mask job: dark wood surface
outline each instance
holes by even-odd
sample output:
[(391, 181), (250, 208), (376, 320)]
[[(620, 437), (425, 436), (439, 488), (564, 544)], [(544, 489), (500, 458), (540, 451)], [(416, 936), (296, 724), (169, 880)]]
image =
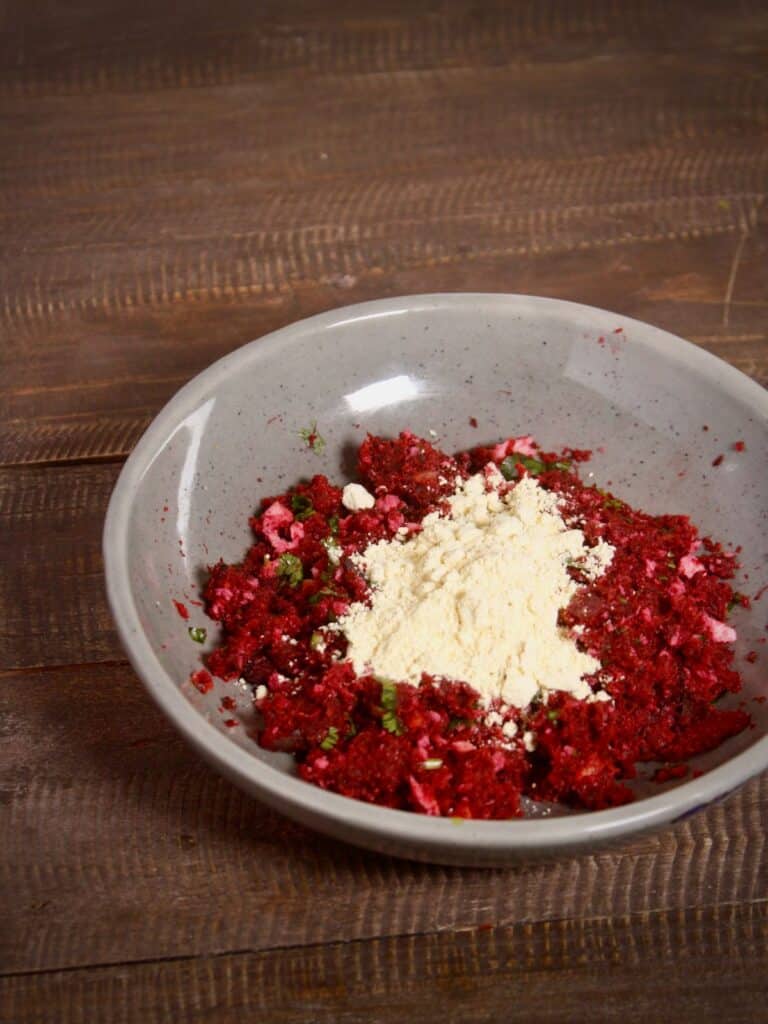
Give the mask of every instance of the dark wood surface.
[(449, 869), (389, 860), (316, 837), (249, 799), (201, 764), (148, 701), (121, 653), (104, 599), (99, 538), (106, 502), (124, 458), (161, 404), (197, 370), (246, 341), (310, 313), (370, 297), (436, 290), (520, 291), (578, 299), (650, 321), (692, 339), (766, 385), (768, 377), (768, 8), (762, 1), (554, 0), (519, 2), (297, 0), (48, 4), (18, 0), (0, 5), (0, 741), (0, 1021), (11, 1024), (193, 1021), (732, 1022), (768, 1020), (767, 776), (674, 828), (590, 856), (492, 871)]

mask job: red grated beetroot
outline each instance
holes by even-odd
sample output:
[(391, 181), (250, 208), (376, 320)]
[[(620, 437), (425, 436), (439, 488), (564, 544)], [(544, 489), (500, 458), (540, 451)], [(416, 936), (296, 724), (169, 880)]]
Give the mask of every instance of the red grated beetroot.
[(205, 668), (192, 673), (190, 680), (195, 687), (200, 693), (205, 694), (209, 692), (213, 689), (214, 683), (211, 675)]
[[(542, 451), (529, 436), (510, 439), (451, 456), (406, 431), (394, 440), (367, 436), (357, 458), (360, 480), (376, 498), (373, 508), (350, 512), (341, 504), (342, 492), (321, 475), (266, 500), (250, 522), (256, 539), (241, 563), (213, 565), (204, 591), (207, 613), (222, 625), (221, 643), (206, 659), (209, 670), (225, 680), (244, 679), (251, 687), (263, 723), (257, 739), (264, 748), (294, 753), (301, 777), (323, 788), (388, 807), (468, 818), (508, 818), (520, 815), (522, 796), (596, 810), (628, 802), (634, 797), (626, 782), (636, 775), (639, 762), (665, 762), (655, 775), (658, 782), (681, 777), (689, 770), (682, 763), (744, 729), (751, 722), (747, 713), (717, 707), (716, 699), (741, 687), (729, 643), (736, 635), (725, 621), (731, 607), (747, 600), (731, 589), (736, 557), (708, 538), (701, 538), (686, 516), (651, 516), (580, 480), (574, 466), (590, 458), (586, 450)], [(533, 473), (543, 486), (560, 494), (561, 515), (592, 544), (604, 539), (615, 547), (614, 559), (602, 577), (585, 584), (559, 618), (579, 647), (599, 658), (603, 667), (589, 681), (610, 700), (580, 701), (558, 692), (523, 709), (481, 707), (478, 693), (464, 681), (437, 680), (425, 674), (419, 686), (357, 674), (345, 658), (346, 640), (342, 632), (318, 632), (356, 602), (366, 600), (369, 587), (349, 558), (372, 542), (418, 531), (425, 515), (441, 508), (460, 480), (482, 469), (491, 461), (511, 480)], [(204, 693), (210, 676), (203, 669), (192, 680)]]

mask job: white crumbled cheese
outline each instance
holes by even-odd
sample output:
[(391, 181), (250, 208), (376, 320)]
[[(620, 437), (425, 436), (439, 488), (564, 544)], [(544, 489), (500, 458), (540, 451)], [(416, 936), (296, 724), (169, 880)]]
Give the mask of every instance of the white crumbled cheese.
[(327, 539), (322, 542), (328, 555), (329, 560), (333, 565), (337, 565), (339, 562), (343, 553), (343, 549), (332, 541)]
[(579, 650), (567, 631), (557, 626), (558, 611), (566, 606), (581, 585), (569, 576), (568, 565), (578, 564), (589, 579), (601, 575), (614, 552), (607, 543), (589, 550), (581, 530), (568, 527), (558, 511), (558, 497), (527, 476), (510, 489), (496, 469), (488, 469), (463, 481), (459, 479), (446, 513), (434, 512), (424, 518), (421, 531), (406, 541), (379, 541), (351, 559), (371, 582), (371, 603), (356, 602), (333, 627), (344, 632), (348, 641), (348, 656), (359, 674), (369, 671), (388, 678), (419, 684), (422, 673), (467, 682), (476, 689), (487, 704), (496, 700), (524, 709), (538, 693), (545, 698), (551, 691), (564, 691), (584, 700), (592, 693), (584, 677), (601, 668), (599, 660)]
[(255, 692), (255, 696), (256, 700), (261, 700), (267, 696), (268, 692), (268, 689), (265, 685), (261, 684), (256, 687)]
[(485, 723), (487, 727), (501, 726), (503, 722), (503, 716), (497, 711), (493, 710), (488, 713), (485, 718)]
[(526, 731), (523, 735), (523, 743), (524, 747), (527, 752), (533, 752), (536, 748), (536, 741), (534, 733), (531, 731)]
[(343, 488), (342, 497), (342, 503), (344, 507), (353, 512), (366, 509), (371, 508), (375, 505), (375, 498), (365, 487), (357, 483), (349, 483)]
[(510, 739), (516, 735), (518, 731), (518, 727), (515, 721), (510, 719), (503, 724), (502, 729), (504, 736)]

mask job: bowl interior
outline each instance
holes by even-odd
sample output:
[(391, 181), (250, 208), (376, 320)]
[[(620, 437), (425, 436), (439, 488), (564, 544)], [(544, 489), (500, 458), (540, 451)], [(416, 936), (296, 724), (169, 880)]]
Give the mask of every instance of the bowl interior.
[[(249, 699), (237, 687), (217, 681), (214, 691), (203, 697), (187, 680), (217, 632), (196, 603), (206, 566), (220, 559), (239, 560), (249, 543), (248, 518), (261, 499), (319, 471), (340, 482), (354, 475), (354, 451), (367, 431), (393, 435), (405, 427), (452, 451), (515, 434), (532, 433), (544, 446), (593, 448), (595, 457), (582, 470), (591, 480), (651, 512), (688, 513), (703, 531), (743, 550), (739, 588), (753, 597), (764, 581), (766, 496), (766, 420), (755, 385), (698, 350), (661, 331), (610, 313), (567, 303), (513, 296), (434, 296), (370, 303), (305, 321), (227, 356), (176, 396), (148, 432), (149, 459), (130, 501), (128, 529), (128, 586), (144, 632), (163, 670), (203, 717), (256, 758), (291, 773), (291, 758), (261, 751), (242, 725), (226, 727), (225, 718), (249, 723)], [(750, 699), (764, 695), (766, 601), (756, 601), (751, 610), (736, 610), (732, 620), (739, 633), (737, 666), (744, 676), (744, 694), (757, 726), (693, 763), (705, 770), (724, 762), (768, 733), (768, 707)], [(326, 444), (321, 454), (309, 450), (299, 431), (315, 423)], [(202, 649), (187, 635), (189, 625), (206, 626), (209, 638)], [(218, 709), (224, 694), (237, 697), (239, 712), (222, 715)], [(190, 611), (188, 622), (179, 615), (174, 600)], [(756, 665), (744, 660), (751, 650), (759, 652)], [(745, 451), (734, 451), (735, 441), (745, 441)]]

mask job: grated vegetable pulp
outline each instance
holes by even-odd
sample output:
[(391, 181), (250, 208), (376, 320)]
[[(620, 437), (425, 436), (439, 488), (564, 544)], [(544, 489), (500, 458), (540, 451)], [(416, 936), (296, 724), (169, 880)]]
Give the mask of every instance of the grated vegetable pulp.
[[(324, 788), (368, 802), (430, 814), (479, 818), (518, 817), (522, 796), (588, 809), (607, 808), (633, 799), (628, 785), (641, 761), (662, 762), (657, 781), (685, 775), (688, 758), (713, 748), (750, 724), (746, 712), (717, 707), (717, 698), (741, 688), (730, 645), (736, 634), (726, 620), (733, 603), (747, 603), (730, 585), (736, 566), (734, 556), (698, 532), (686, 516), (651, 516), (580, 480), (576, 467), (590, 455), (584, 451), (542, 452), (528, 436), (450, 456), (406, 431), (393, 440), (368, 435), (359, 450), (359, 483), (338, 489), (322, 474), (266, 501), (250, 522), (256, 539), (241, 564), (213, 566), (205, 589), (206, 613), (222, 625), (220, 644), (206, 659), (209, 671), (226, 680), (243, 679), (251, 686), (263, 723), (257, 737), (263, 748), (293, 752), (302, 778)], [(455, 530), (449, 539), (465, 563), (460, 581), (439, 575), (424, 592), (454, 586), (455, 604), (438, 603), (435, 615), (456, 614), (456, 629), (443, 634), (454, 661), (421, 661), (413, 633), (392, 634), (393, 645), (411, 643), (408, 660), (388, 659), (370, 638), (370, 616), (383, 595), (386, 559), (417, 553), (436, 525), (445, 534), (459, 496), (468, 493), (481, 473), (490, 509), (501, 515), (527, 490), (544, 496), (541, 513), (558, 518), (545, 539), (552, 547), (552, 584), (563, 603), (515, 599), (525, 581), (516, 559), (523, 559), (525, 537), (504, 526), (485, 542), (478, 532)], [(490, 579), (506, 603), (491, 606), (480, 591)], [(394, 615), (407, 590), (396, 590), (386, 615)], [(547, 662), (548, 652), (562, 642), (564, 662)], [(526, 648), (537, 652), (534, 671), (522, 655)], [(380, 672), (379, 664), (399, 666), (393, 677)], [(417, 619), (422, 599), (402, 619)], [(485, 685), (493, 670), (504, 685)], [(475, 622), (476, 632), (459, 629), (462, 621)], [(454, 678), (445, 669), (453, 664), (464, 678)], [(365, 624), (355, 641), (352, 622)], [(550, 571), (540, 560), (537, 573)]]

